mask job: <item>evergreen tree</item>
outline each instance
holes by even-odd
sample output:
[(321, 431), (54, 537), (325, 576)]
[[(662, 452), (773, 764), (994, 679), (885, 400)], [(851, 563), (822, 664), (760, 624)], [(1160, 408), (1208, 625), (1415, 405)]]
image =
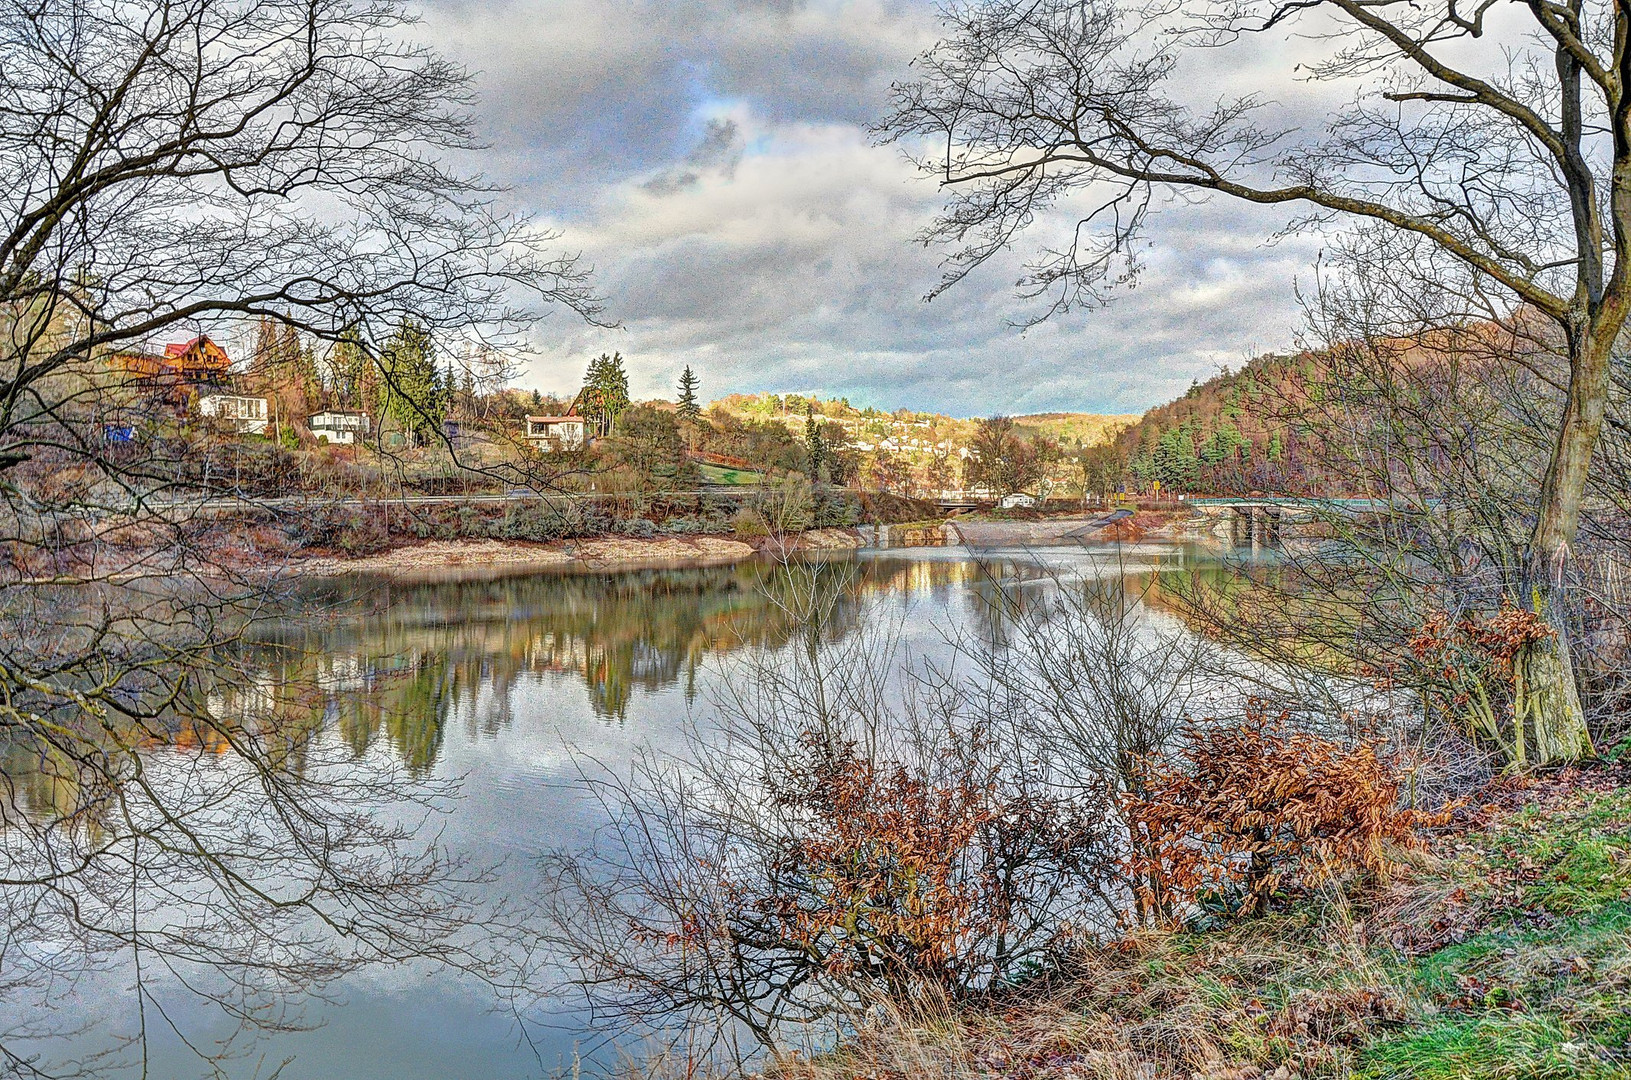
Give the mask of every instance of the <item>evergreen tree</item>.
[(276, 348), (274, 365), (275, 377), (280, 384), (286, 384), (293, 379), (297, 379), (302, 347), (299, 331), (291, 324), (285, 324)]
[(677, 412), (680, 418), (694, 422), (700, 417), (701, 411), (696, 392), (700, 381), (688, 364), (684, 369), (680, 380)]
[(257, 376), (264, 376), (275, 362), (278, 346), (278, 336), (275, 321), (269, 316), (262, 316), (257, 322), (256, 341), (250, 364), (250, 372)]
[(410, 319), (401, 324), (382, 349), (380, 356), (380, 381), (377, 404), (382, 429), (389, 421), (419, 443), (439, 431), (445, 413), (446, 401), (441, 374), (435, 362), (433, 343), (428, 332), (417, 322)]
[(341, 408), (352, 410), (362, 409), (372, 402), (371, 386), (376, 374), (356, 332), (348, 329), (329, 353), (330, 378), (336, 405)]
[(323, 408), (326, 403), (326, 389), (318, 363), (314, 345), (308, 341), (301, 345), (298, 363), (298, 385), (308, 410), (317, 410)]
[(579, 398), (579, 411), (593, 421), (599, 434), (606, 437), (613, 433), (617, 419), (629, 406), (628, 379), (620, 352), (609, 355), (603, 354), (590, 362)]
[(811, 482), (818, 483), (822, 481), (826, 455), (826, 450), (820, 429), (815, 419), (813, 403), (806, 401), (806, 447), (808, 459), (808, 474)]

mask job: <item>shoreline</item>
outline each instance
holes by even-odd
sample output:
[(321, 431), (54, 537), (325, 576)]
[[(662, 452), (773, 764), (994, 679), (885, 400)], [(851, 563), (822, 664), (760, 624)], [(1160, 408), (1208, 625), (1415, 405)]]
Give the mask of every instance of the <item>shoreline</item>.
[(518, 540), (432, 540), (398, 545), (370, 555), (311, 554), (290, 558), (277, 572), (320, 577), (344, 576), (353, 574), (398, 577), (439, 576), (447, 573), (518, 572), (549, 570), (585, 570), (728, 566), (764, 555), (858, 550), (864, 545), (858, 531), (831, 527), (798, 534), (783, 547), (772, 541), (756, 543), (718, 536), (640, 538), (607, 536), (544, 543)]

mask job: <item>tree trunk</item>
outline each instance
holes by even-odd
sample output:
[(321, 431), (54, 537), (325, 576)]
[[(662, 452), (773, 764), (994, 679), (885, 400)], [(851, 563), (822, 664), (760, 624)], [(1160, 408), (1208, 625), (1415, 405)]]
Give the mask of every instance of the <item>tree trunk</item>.
[(1594, 749), (1586, 724), (1572, 663), (1567, 613), (1556, 588), (1536, 589), (1533, 609), (1557, 632), (1553, 638), (1527, 646), (1515, 659), (1517, 675), (1524, 688), (1525, 700), (1518, 703), (1516, 721), (1525, 725), (1529, 732), (1528, 761), (1539, 766), (1582, 760), (1594, 756)]
[(1531, 545), (1525, 602), (1556, 632), (1554, 638), (1526, 647), (1515, 660), (1527, 700), (1519, 703), (1516, 719), (1527, 721), (1532, 737), (1532, 761), (1536, 766), (1580, 760), (1594, 755), (1573, 668), (1568, 607), (1564, 593), (1564, 570), (1577, 532), (1592, 459), (1604, 419), (1609, 378), (1612, 335), (1584, 331), (1570, 338), (1571, 376), (1561, 424), (1546, 475)]

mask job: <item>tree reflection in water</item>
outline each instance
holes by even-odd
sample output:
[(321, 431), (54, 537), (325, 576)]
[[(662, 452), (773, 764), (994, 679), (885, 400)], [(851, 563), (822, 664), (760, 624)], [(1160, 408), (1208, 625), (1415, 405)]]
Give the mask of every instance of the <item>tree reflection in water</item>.
[[(980, 572), (969, 563), (892, 560), (838, 560), (792, 566), (757, 562), (729, 567), (646, 570), (596, 574), (539, 574), (480, 580), (409, 583), (337, 579), (316, 584), (301, 599), (306, 610), (328, 613), (291, 618), (246, 646), (245, 664), (264, 673), (253, 692), (306, 698), (315, 689), (317, 711), (358, 755), (383, 739), (412, 771), (431, 771), (441, 751), (445, 727), (455, 716), (464, 717), (475, 735), (494, 735), (513, 721), (512, 690), (525, 679), (581, 679), (595, 715), (621, 724), (634, 694), (681, 685), (693, 695), (704, 658), (749, 647), (779, 648), (803, 633), (836, 639), (854, 631), (870, 595), (942, 589), (968, 582)], [(804, 624), (795, 612), (812, 610), (807, 598), (795, 601), (796, 590), (817, 590), (818, 625)]]

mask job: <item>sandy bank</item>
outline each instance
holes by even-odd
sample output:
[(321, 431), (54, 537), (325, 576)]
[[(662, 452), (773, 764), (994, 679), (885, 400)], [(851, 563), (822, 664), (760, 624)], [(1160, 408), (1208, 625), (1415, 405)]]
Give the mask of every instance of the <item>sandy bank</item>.
[[(431, 541), (406, 545), (372, 555), (355, 557), (321, 556), (292, 559), (287, 568), (302, 575), (379, 574), (397, 576), (414, 576), (452, 571), (520, 570), (562, 568), (600, 569), (610, 567), (662, 566), (708, 566), (734, 563), (780, 547), (773, 543), (759, 547), (744, 541), (712, 536), (641, 539), (609, 536), (549, 543), (491, 540)], [(862, 542), (853, 531), (841, 529), (822, 529), (792, 538), (785, 550), (838, 550), (858, 548)]]

